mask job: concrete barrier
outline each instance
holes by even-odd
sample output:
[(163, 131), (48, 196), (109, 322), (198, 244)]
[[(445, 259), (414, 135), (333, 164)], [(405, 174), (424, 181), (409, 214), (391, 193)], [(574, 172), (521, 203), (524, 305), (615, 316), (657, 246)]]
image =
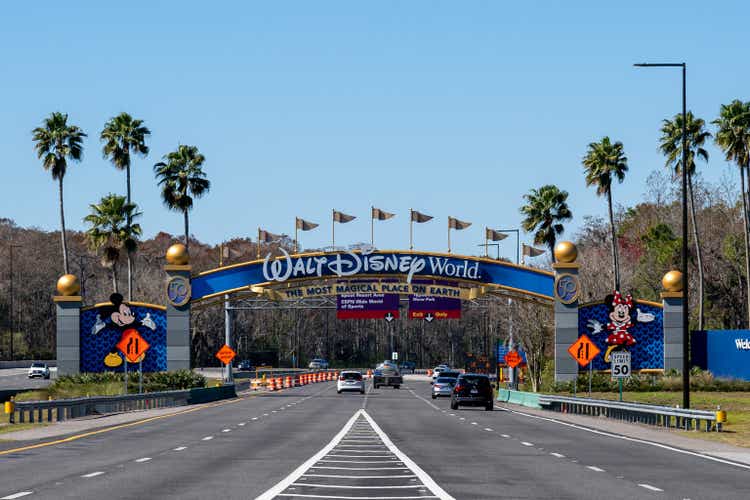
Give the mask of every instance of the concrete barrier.
[(499, 388), (498, 391), (497, 401), (511, 403), (533, 408), (541, 409), (540, 398), (540, 394), (521, 391), (517, 391)]

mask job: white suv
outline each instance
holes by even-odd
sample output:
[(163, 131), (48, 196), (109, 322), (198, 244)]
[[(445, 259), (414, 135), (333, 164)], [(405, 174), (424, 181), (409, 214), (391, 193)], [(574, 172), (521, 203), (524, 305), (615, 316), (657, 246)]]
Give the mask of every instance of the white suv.
[(339, 375), (337, 383), (337, 393), (340, 394), (344, 391), (355, 391), (365, 394), (365, 383), (362, 374), (357, 371), (342, 371)]
[(28, 373), (28, 378), (41, 377), (45, 379), (50, 379), (50, 372), (49, 368), (46, 363), (42, 363), (34, 362), (30, 367)]

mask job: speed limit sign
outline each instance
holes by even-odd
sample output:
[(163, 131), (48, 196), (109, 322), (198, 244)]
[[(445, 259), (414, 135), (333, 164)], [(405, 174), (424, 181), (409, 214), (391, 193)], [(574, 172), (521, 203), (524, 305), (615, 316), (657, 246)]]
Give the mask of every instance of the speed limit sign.
[(610, 356), (611, 364), (611, 375), (612, 379), (621, 379), (630, 377), (631, 373), (631, 354), (626, 351), (618, 351), (616, 352), (612, 352)]

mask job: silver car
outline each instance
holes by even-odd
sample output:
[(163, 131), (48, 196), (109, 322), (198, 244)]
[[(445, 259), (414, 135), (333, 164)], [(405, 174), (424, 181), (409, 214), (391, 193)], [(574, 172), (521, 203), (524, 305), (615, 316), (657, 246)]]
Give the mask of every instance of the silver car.
[(435, 381), (432, 386), (432, 399), (442, 396), (450, 397), (456, 382), (456, 378), (448, 377), (438, 377)]

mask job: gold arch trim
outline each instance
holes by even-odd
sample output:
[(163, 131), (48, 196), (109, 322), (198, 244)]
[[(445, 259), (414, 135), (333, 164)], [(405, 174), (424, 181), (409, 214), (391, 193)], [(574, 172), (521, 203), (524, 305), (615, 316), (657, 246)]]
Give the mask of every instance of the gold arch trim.
[[(648, 300), (638, 299), (633, 299), (636, 303), (656, 307), (663, 309), (663, 304), (656, 302)], [(579, 305), (579, 309), (584, 307), (596, 305), (600, 305), (605, 303), (603, 299), (601, 300), (593, 301), (589, 302)]]
[[(158, 305), (149, 303), (134, 301), (123, 301), (125, 304), (133, 306), (150, 308), (155, 309), (162, 310), (166, 311), (166, 306)], [(86, 306), (81, 308), (82, 311), (94, 309), (106, 306), (113, 306), (112, 302), (103, 302), (88, 306)]]

